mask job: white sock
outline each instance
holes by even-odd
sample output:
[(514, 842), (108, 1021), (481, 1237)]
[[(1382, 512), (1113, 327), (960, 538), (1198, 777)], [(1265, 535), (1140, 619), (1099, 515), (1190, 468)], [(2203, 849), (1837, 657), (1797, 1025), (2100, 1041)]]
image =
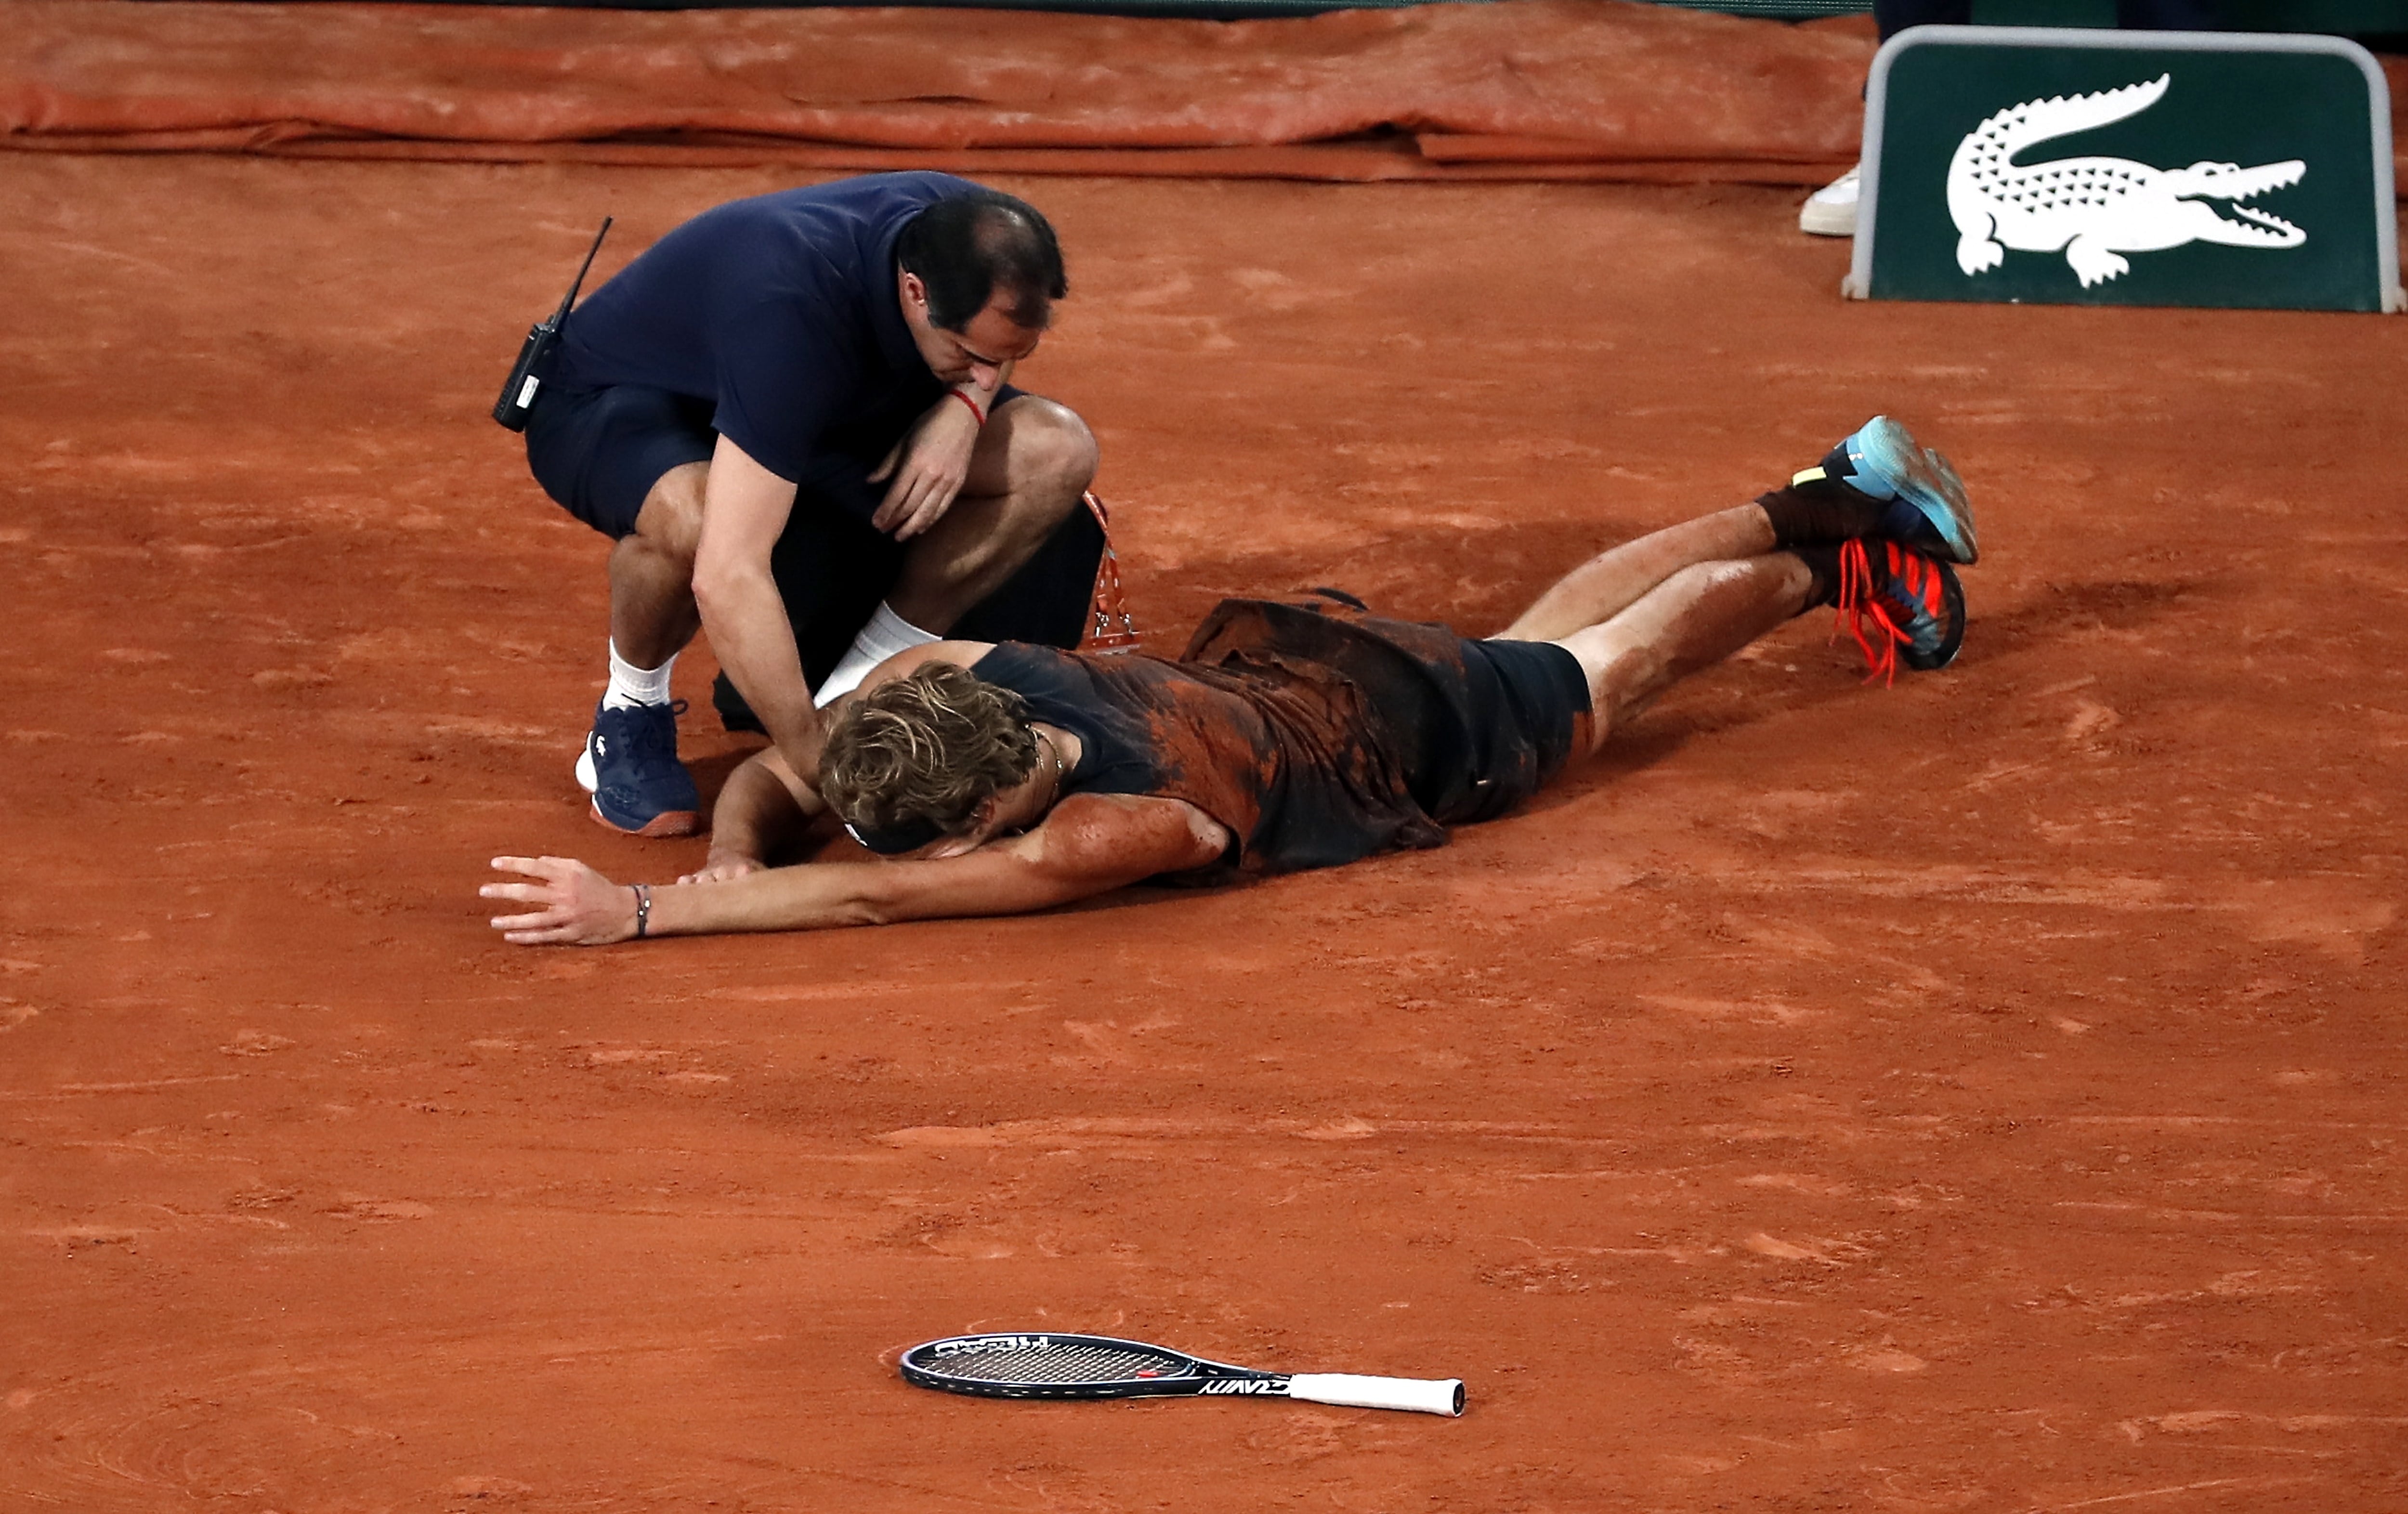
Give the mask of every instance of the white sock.
[(823, 707), (853, 689), (884, 660), (900, 652), (942, 639), (939, 636), (924, 630), (902, 619), (882, 601), (842, 659), (814, 694), (814, 707)]
[(639, 706), (662, 706), (670, 703), (671, 674), (676, 659), (675, 653), (656, 669), (639, 669), (622, 658), (613, 641), (609, 649), (609, 682), (603, 702), (604, 707), (620, 708)]

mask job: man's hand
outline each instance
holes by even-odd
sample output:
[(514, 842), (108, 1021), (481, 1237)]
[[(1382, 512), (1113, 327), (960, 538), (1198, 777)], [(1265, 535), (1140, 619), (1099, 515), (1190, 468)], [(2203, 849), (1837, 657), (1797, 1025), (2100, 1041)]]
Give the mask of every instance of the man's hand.
[(703, 866), (693, 873), (681, 876), (677, 881), (681, 884), (730, 881), (763, 870), (767, 864), (759, 859), (736, 850), (713, 847), (708, 854)]
[(523, 902), (541, 907), (531, 913), (494, 917), (490, 922), (512, 945), (559, 944), (592, 945), (609, 944), (633, 938), (637, 926), (637, 901), (633, 889), (616, 884), (581, 862), (561, 858), (498, 857), (490, 863), (494, 871), (538, 878), (541, 882), (486, 883), (480, 891), (481, 897)]
[(893, 478), (882, 504), (871, 519), (871, 525), (903, 542), (922, 533), (940, 521), (964, 485), (982, 423), (955, 392), (944, 395), (888, 453), (867, 480), (874, 483)]

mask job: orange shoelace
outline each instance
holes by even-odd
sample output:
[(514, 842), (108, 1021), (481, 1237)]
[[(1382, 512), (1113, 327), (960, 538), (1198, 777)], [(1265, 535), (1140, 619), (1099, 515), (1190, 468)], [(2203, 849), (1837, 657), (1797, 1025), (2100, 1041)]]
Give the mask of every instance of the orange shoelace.
[(1098, 564), (1092, 596), (1089, 624), (1080, 646), (1082, 650), (1110, 652), (1134, 650), (1140, 644), (1140, 634), (1127, 607), (1111, 538), (1108, 513), (1102, 502), (1090, 492), (1082, 500), (1105, 534), (1105, 544)]
[[(1848, 631), (1862, 650), (1869, 668), (1865, 683), (1880, 677), (1886, 687), (1894, 684), (1900, 646), (1913, 644), (1911, 633), (1902, 629), (1876, 592), (1876, 583), (1863, 538), (1843, 542), (1839, 553), (1840, 578), (1836, 605), (1837, 620), (1829, 640), (1835, 641), (1841, 628)], [(1936, 572), (1919, 557), (1885, 541), (1889, 570), (1910, 593), (1928, 600), (1927, 582), (1936, 578)], [(1869, 637), (1864, 622), (1870, 618), (1878, 634)]]

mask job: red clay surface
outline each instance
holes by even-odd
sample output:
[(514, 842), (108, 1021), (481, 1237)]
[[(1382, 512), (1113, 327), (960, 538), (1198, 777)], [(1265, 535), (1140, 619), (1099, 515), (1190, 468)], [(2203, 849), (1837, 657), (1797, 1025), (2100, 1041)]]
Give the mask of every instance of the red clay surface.
[[(1984, 512), (1972, 632), (1953, 672), (1865, 689), (1818, 617), (1672, 698), (1568, 789), (1443, 850), (1202, 895), (1153, 892), (1042, 918), (576, 951), (502, 947), (472, 893), (497, 851), (574, 852), (623, 878), (669, 878), (702, 848), (606, 836), (568, 782), (603, 642), (600, 542), (543, 500), (485, 410), (518, 340), (607, 209), (619, 259), (694, 210), (788, 181), (771, 174), (46, 157), (0, 175), (7, 704), (0, 789), (8, 885), (0, 897), (0, 1504), (12, 1510), (1828, 1510), (2383, 1511), (2408, 1505), (2408, 1184), (2401, 1173), (2408, 549), (2398, 511), (2402, 323), (2372, 317), (1842, 304), (1843, 246), (1796, 236), (1793, 194), (1750, 190), (1019, 180), (1062, 224), (1077, 291), (1028, 379), (1094, 420), (1133, 600), (1160, 636), (1222, 594), (1340, 583), (1395, 611), (1488, 628), (1589, 547), (1756, 493), (1882, 408), (1953, 450)], [(1464, 1378), (1462, 1421), (1251, 1401), (1016, 1407), (918, 1393), (892, 1375), (897, 1347), (980, 1326), (1104, 1330), (1268, 1366)]]

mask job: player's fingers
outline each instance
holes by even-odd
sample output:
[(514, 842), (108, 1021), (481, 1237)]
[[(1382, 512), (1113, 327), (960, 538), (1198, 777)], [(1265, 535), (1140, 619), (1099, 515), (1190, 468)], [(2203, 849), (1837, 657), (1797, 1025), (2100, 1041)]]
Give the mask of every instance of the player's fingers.
[(494, 929), (505, 931), (524, 931), (552, 926), (558, 923), (560, 918), (556, 910), (549, 909), (525, 914), (492, 917), (490, 923)]
[(481, 897), (528, 902), (548, 902), (551, 888), (550, 884), (492, 883), (481, 886), (479, 892)]
[(574, 859), (548, 856), (537, 857), (507, 857), (494, 859), (492, 864), (495, 870), (517, 873), (545, 879), (556, 883), (574, 876), (584, 865)]

